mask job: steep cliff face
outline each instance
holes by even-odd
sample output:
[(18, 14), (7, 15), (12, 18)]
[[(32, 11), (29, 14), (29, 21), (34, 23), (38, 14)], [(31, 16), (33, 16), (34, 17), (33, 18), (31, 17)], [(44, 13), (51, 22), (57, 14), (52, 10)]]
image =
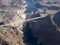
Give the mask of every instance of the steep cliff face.
[[(39, 12), (40, 6), (39, 9), (37, 7), (36, 12), (33, 13), (35, 14), (30, 15), (32, 14), (29, 15), (30, 14), (26, 14), (28, 15), (30, 16), (26, 16), (24, 12), (25, 12), (26, 9), (24, 8), (26, 8), (24, 0), (18, 0), (20, 1), (13, 0), (13, 1), (9, 7), (7, 6), (5, 7), (4, 5), (2, 11), (5, 12), (3, 18), (2, 16), (2, 21), (0, 21), (4, 23), (4, 27), (3, 25), (2, 27), (3, 23), (1, 26), (0, 24), (0, 45), (58, 45), (56, 44), (60, 45), (60, 32), (57, 31), (56, 26), (52, 24), (51, 20), (50, 15), (46, 15), (45, 17), (45, 12), (43, 16), (44, 16), (44, 17), (40, 19), (36, 19), (31, 21), (28, 21), (24, 23), (25, 19), (32, 18), (41, 17), (41, 12), (40, 14), (41, 9)], [(55, 19), (53, 20), (57, 23), (57, 21), (59, 22), (60, 22), (60, 21)], [(57, 18), (59, 19), (57, 15), (56, 17), (57, 13), (54, 18)], [(38, 2), (40, 0), (37, 0), (37, 4)], [(50, 12), (52, 11), (50, 11), (49, 14), (52, 14)], [(45, 11), (47, 10), (43, 10), (43, 12)], [(57, 24), (58, 26), (60, 23)], [(38, 7), (40, 5), (39, 3)], [(10, 25), (5, 25), (8, 24)], [(8, 4), (8, 1), (7, 2)], [(43, 6), (44, 8), (44, 5)]]
[[(1, 40), (0, 40), (0, 43), (1, 45), (25, 45), (23, 41), (23, 31), (22, 30), (23, 30), (23, 25), (24, 23), (23, 23), (24, 19), (18, 18), (18, 16), (14, 16), (14, 19), (13, 20), (10, 20), (11, 24), (10, 23), (6, 23), (7, 22), (7, 20), (6, 21), (4, 21), (4, 24), (5, 26), (2, 26), (3, 24), (2, 25), (0, 25), (1, 27), (0, 27), (0, 38)], [(10, 25), (7, 25), (7, 24), (10, 24)], [(16, 21), (15, 23), (14, 21)], [(19, 23), (18, 21), (20, 21)], [(17, 17), (17, 18), (16, 18)], [(9, 19), (9, 18), (8, 18)], [(18, 19), (19, 19), (19, 20)], [(9, 20), (8, 20), (9, 21)], [(13, 22), (12, 22), (13, 21)]]
[[(0, 45), (25, 45), (23, 41), (23, 31), (22, 30), (23, 30), (23, 24), (24, 24), (24, 21), (26, 17), (24, 12), (25, 12), (25, 9), (26, 7), (25, 7), (25, 1), (24, 0), (18, 0), (18, 1), (17, 0), (4, 0), (4, 1), (2, 0), (1, 5), (0, 5), (1, 7), (0, 7), (0, 15), (1, 15), (1, 19), (3, 20), (0, 22), (1, 25), (0, 25)], [(1, 24), (3, 22), (4, 24)], [(9, 4), (8, 2), (10, 2)], [(11, 4), (13, 2), (13, 4)], [(5, 5), (6, 3), (7, 5)], [(2, 7), (4, 8), (2, 9)], [(4, 15), (2, 16), (2, 15)], [(10, 2), (11, 1), (11, 2)], [(7, 3), (6, 2), (7, 2)], [(7, 4), (8, 3), (8, 4)], [(3, 6), (4, 6), (4, 7)]]
[(21, 30), (19, 29), (14, 29), (7, 27), (2, 27), (4, 28), (0, 28), (0, 44), (3, 45), (24, 45), (22, 37), (23, 37), (23, 33), (19, 31)]

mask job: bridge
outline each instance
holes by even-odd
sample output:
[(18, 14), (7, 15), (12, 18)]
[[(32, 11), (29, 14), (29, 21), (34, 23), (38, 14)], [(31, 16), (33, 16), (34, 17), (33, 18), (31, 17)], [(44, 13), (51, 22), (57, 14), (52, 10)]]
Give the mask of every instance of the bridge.
[[(8, 24), (5, 24), (5, 25), (0, 25), (0, 27), (4, 27), (4, 26), (13, 26), (13, 27), (18, 27), (20, 23), (23, 23), (28, 21), (31, 21), (36, 19), (39, 19), (39, 18), (44, 18), (44, 17), (36, 17), (36, 18), (27, 19), (22, 21), (19, 16), (16, 19), (18, 19), (17, 21), (14, 22), (12, 22)], [(57, 25), (54, 23), (53, 18), (54, 17), (54, 14), (53, 15), (51, 15), (51, 20), (54, 25)], [(60, 11), (60, 10), (58, 11), (56, 13)], [(18, 18), (19, 18), (19, 19)]]

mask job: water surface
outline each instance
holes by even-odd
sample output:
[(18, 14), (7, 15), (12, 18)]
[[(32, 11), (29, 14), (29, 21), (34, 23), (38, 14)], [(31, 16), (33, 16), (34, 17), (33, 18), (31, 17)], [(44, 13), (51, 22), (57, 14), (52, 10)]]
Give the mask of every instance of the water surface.
[(30, 13), (36, 9), (35, 4), (32, 0), (26, 0), (27, 5), (28, 5), (26, 9), (27, 9), (26, 12), (29, 13)]

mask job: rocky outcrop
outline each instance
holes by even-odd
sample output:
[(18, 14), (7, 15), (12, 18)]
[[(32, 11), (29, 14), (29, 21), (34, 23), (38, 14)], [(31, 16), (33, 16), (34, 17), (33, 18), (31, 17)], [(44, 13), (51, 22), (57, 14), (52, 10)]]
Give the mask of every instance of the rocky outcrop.
[[(0, 25), (1, 27), (0, 27), (0, 39), (2, 40), (0, 42), (1, 45), (25, 45), (23, 41), (23, 31), (22, 30), (23, 30), (23, 24), (24, 24), (24, 21), (25, 19), (22, 18), (23, 19), (19, 18), (19, 16), (16, 15), (13, 18), (9, 18), (9, 16), (11, 17), (11, 15), (5, 17), (5, 19), (6, 21), (4, 21), (4, 24), (5, 26)], [(7, 21), (11, 22), (11, 24), (7, 22)], [(6, 17), (8, 20), (6, 20)], [(7, 24), (10, 24), (10, 25), (7, 25)], [(10, 19), (12, 19), (11, 21)], [(13, 15), (12, 15), (13, 16)], [(8, 18), (7, 17), (8, 17)], [(15, 22), (14, 22), (15, 21)], [(7, 22), (7, 23), (6, 22)], [(13, 25), (13, 26), (12, 26)]]
[[(38, 12), (36, 13), (34, 12), (34, 14), (32, 14), (32, 15), (30, 14), (31, 16), (27, 16), (24, 13), (25, 10), (24, 9), (26, 7), (21, 5), (21, 7), (19, 7), (19, 4), (17, 4), (17, 7), (19, 7), (20, 9), (14, 8), (14, 9), (13, 8), (10, 10), (7, 11), (7, 13), (5, 13), (6, 15), (3, 17), (3, 22), (4, 22), (4, 24), (8, 24), (11, 23), (10, 25), (4, 26), (3, 27), (0, 27), (0, 45), (60, 45), (60, 32), (59, 31), (57, 31), (56, 26), (52, 24), (51, 19), (50, 19), (50, 15), (44, 16), (43, 18), (40, 19), (36, 19), (31, 21), (24, 22), (25, 21), (25, 19), (28, 19), (28, 18), (36, 18), (36, 17), (40, 17), (41, 15), (40, 15), (40, 12)], [(13, 4), (15, 7), (16, 5)], [(54, 21), (57, 21), (54, 19)], [(18, 1), (19, 3), (20, 1)], [(22, 3), (24, 5), (24, 4)], [(22, 8), (22, 7), (24, 7)], [(14, 9), (16, 9), (14, 10)], [(16, 11), (16, 10), (18, 10)], [(13, 11), (11, 12), (11, 11)], [(23, 2), (23, 1), (22, 2)], [(12, 6), (13, 7), (13, 6)], [(12, 10), (13, 9), (13, 10)], [(57, 17), (57, 16), (56, 16)], [(55, 18), (55, 17), (54, 17)], [(59, 19), (59, 18), (58, 18)], [(24, 25), (23, 25), (24, 24)]]
[[(23, 30), (23, 24), (24, 24), (24, 21), (26, 17), (25, 17), (26, 16), (24, 12), (25, 12), (25, 8), (27, 8), (25, 7), (25, 1), (24, 0), (6, 0), (6, 1), (1, 0), (5, 3), (1, 4), (0, 8), (1, 10), (0, 10), (0, 13), (1, 15), (4, 15), (0, 17), (2, 18), (2, 21), (0, 23), (1, 24), (0, 26), (0, 45), (25, 45), (23, 41), (23, 31), (22, 30)], [(11, 4), (12, 2), (9, 1), (13, 1), (13, 4)], [(7, 5), (5, 5), (6, 3)], [(4, 8), (2, 9), (2, 7)], [(2, 22), (4, 23), (2, 24)], [(1, 2), (2, 3), (2, 2)], [(7, 2), (7, 3), (6, 2)], [(9, 3), (8, 2), (9, 2)], [(8, 4), (7, 3), (8, 3)], [(4, 7), (3, 7), (4, 6)], [(1, 13), (2, 12), (2, 13)]]
[(18, 29), (14, 28), (5, 27), (1, 28), (0, 29), (0, 44), (3, 45), (24, 45), (22, 37), (23, 37), (23, 34), (21, 30), (17, 28)]

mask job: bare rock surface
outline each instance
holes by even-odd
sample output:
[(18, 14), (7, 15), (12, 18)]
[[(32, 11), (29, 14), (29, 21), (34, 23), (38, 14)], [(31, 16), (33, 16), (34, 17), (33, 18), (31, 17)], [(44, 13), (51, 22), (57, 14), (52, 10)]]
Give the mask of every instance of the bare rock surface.
[(0, 44), (3, 45), (24, 45), (22, 37), (23, 37), (23, 33), (20, 31), (18, 30), (20, 29), (15, 29), (15, 30), (11, 28), (7, 27), (2, 27), (4, 28), (0, 28)]

